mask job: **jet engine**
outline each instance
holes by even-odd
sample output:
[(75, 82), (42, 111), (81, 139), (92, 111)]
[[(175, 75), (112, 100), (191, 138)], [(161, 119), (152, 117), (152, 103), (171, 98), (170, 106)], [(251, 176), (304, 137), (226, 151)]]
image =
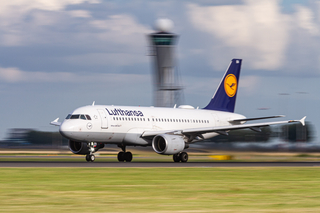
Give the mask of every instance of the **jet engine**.
[[(83, 155), (90, 154), (89, 148), (87, 144), (88, 143), (82, 142), (78, 142), (70, 140), (69, 141), (69, 149), (75, 154), (81, 154)], [(97, 143), (97, 145), (93, 148), (95, 148), (95, 152), (104, 147), (104, 144), (102, 143)]]
[(166, 134), (162, 134), (154, 137), (152, 141), (152, 146), (155, 152), (159, 154), (169, 155), (174, 154), (180, 153), (182, 151), (186, 148), (186, 145), (182, 137), (180, 136)]

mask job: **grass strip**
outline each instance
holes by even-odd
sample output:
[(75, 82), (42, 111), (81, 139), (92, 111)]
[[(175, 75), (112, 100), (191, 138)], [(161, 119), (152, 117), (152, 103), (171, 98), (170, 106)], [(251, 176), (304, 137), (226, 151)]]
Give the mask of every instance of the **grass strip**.
[(293, 168), (288, 168), (0, 168), (0, 204), (1, 212), (137, 212), (320, 212), (320, 168)]

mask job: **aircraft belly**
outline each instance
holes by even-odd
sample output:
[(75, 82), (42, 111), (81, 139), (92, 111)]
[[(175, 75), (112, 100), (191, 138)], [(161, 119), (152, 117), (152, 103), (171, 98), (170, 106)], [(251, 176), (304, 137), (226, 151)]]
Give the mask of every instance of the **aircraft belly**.
[(138, 128), (132, 128), (134, 129), (130, 129), (126, 134), (123, 140), (123, 142), (129, 144), (143, 145), (147, 145), (150, 143), (144, 139), (140, 137), (141, 135), (144, 131), (144, 129)]
[(94, 137), (94, 133), (93, 135), (92, 132), (79, 131), (80, 132), (72, 132), (67, 138), (78, 141), (85, 142), (89, 142), (93, 141)]
[(132, 133), (127, 133), (125, 136), (124, 140), (123, 141), (124, 143), (129, 144), (144, 145), (148, 145), (149, 143), (145, 140), (142, 138), (140, 138), (140, 135), (142, 134)]
[(98, 132), (100, 133), (96, 133), (95, 142), (113, 143), (120, 143), (122, 142), (125, 135), (125, 133), (109, 132)]

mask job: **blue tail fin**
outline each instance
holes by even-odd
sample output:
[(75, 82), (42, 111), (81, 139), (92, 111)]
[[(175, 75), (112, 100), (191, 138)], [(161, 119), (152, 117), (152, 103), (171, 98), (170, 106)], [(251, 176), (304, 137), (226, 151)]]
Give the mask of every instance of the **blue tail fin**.
[(239, 85), (239, 79), (242, 60), (243, 59), (232, 59), (232, 60), (224, 76), (219, 85), (219, 86), (210, 102), (204, 109), (210, 110), (214, 110), (230, 112), (234, 112), (235, 105), (238, 87)]

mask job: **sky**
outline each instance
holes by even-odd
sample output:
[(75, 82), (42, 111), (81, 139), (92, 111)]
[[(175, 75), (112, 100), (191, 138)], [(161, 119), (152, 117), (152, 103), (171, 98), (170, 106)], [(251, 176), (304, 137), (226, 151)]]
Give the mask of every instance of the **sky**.
[(243, 58), (236, 108), (235, 112), (249, 117), (285, 114), (287, 119), (300, 119), (306, 115), (307, 121), (314, 125), (317, 138), (320, 131), (320, 117), (319, 113), (320, 97), (318, 93), (320, 78), (320, 0), (245, 0), (153, 1), (135, 0), (131, 1), (83, 0), (0, 0), (0, 98), (1, 102), (0, 139), (5, 139), (9, 128), (31, 128), (42, 131), (58, 131), (57, 127), (48, 124), (56, 118), (64, 119), (66, 115), (78, 107), (94, 103), (110, 105), (153, 106), (152, 59), (148, 54), (150, 44), (147, 38), (148, 33), (154, 33), (154, 22), (160, 18), (172, 19), (174, 25), (172, 32), (180, 35), (176, 51), (177, 57), (177, 70), (184, 88), (184, 103), (200, 108), (207, 105), (215, 91), (221, 78), (232, 58)]

